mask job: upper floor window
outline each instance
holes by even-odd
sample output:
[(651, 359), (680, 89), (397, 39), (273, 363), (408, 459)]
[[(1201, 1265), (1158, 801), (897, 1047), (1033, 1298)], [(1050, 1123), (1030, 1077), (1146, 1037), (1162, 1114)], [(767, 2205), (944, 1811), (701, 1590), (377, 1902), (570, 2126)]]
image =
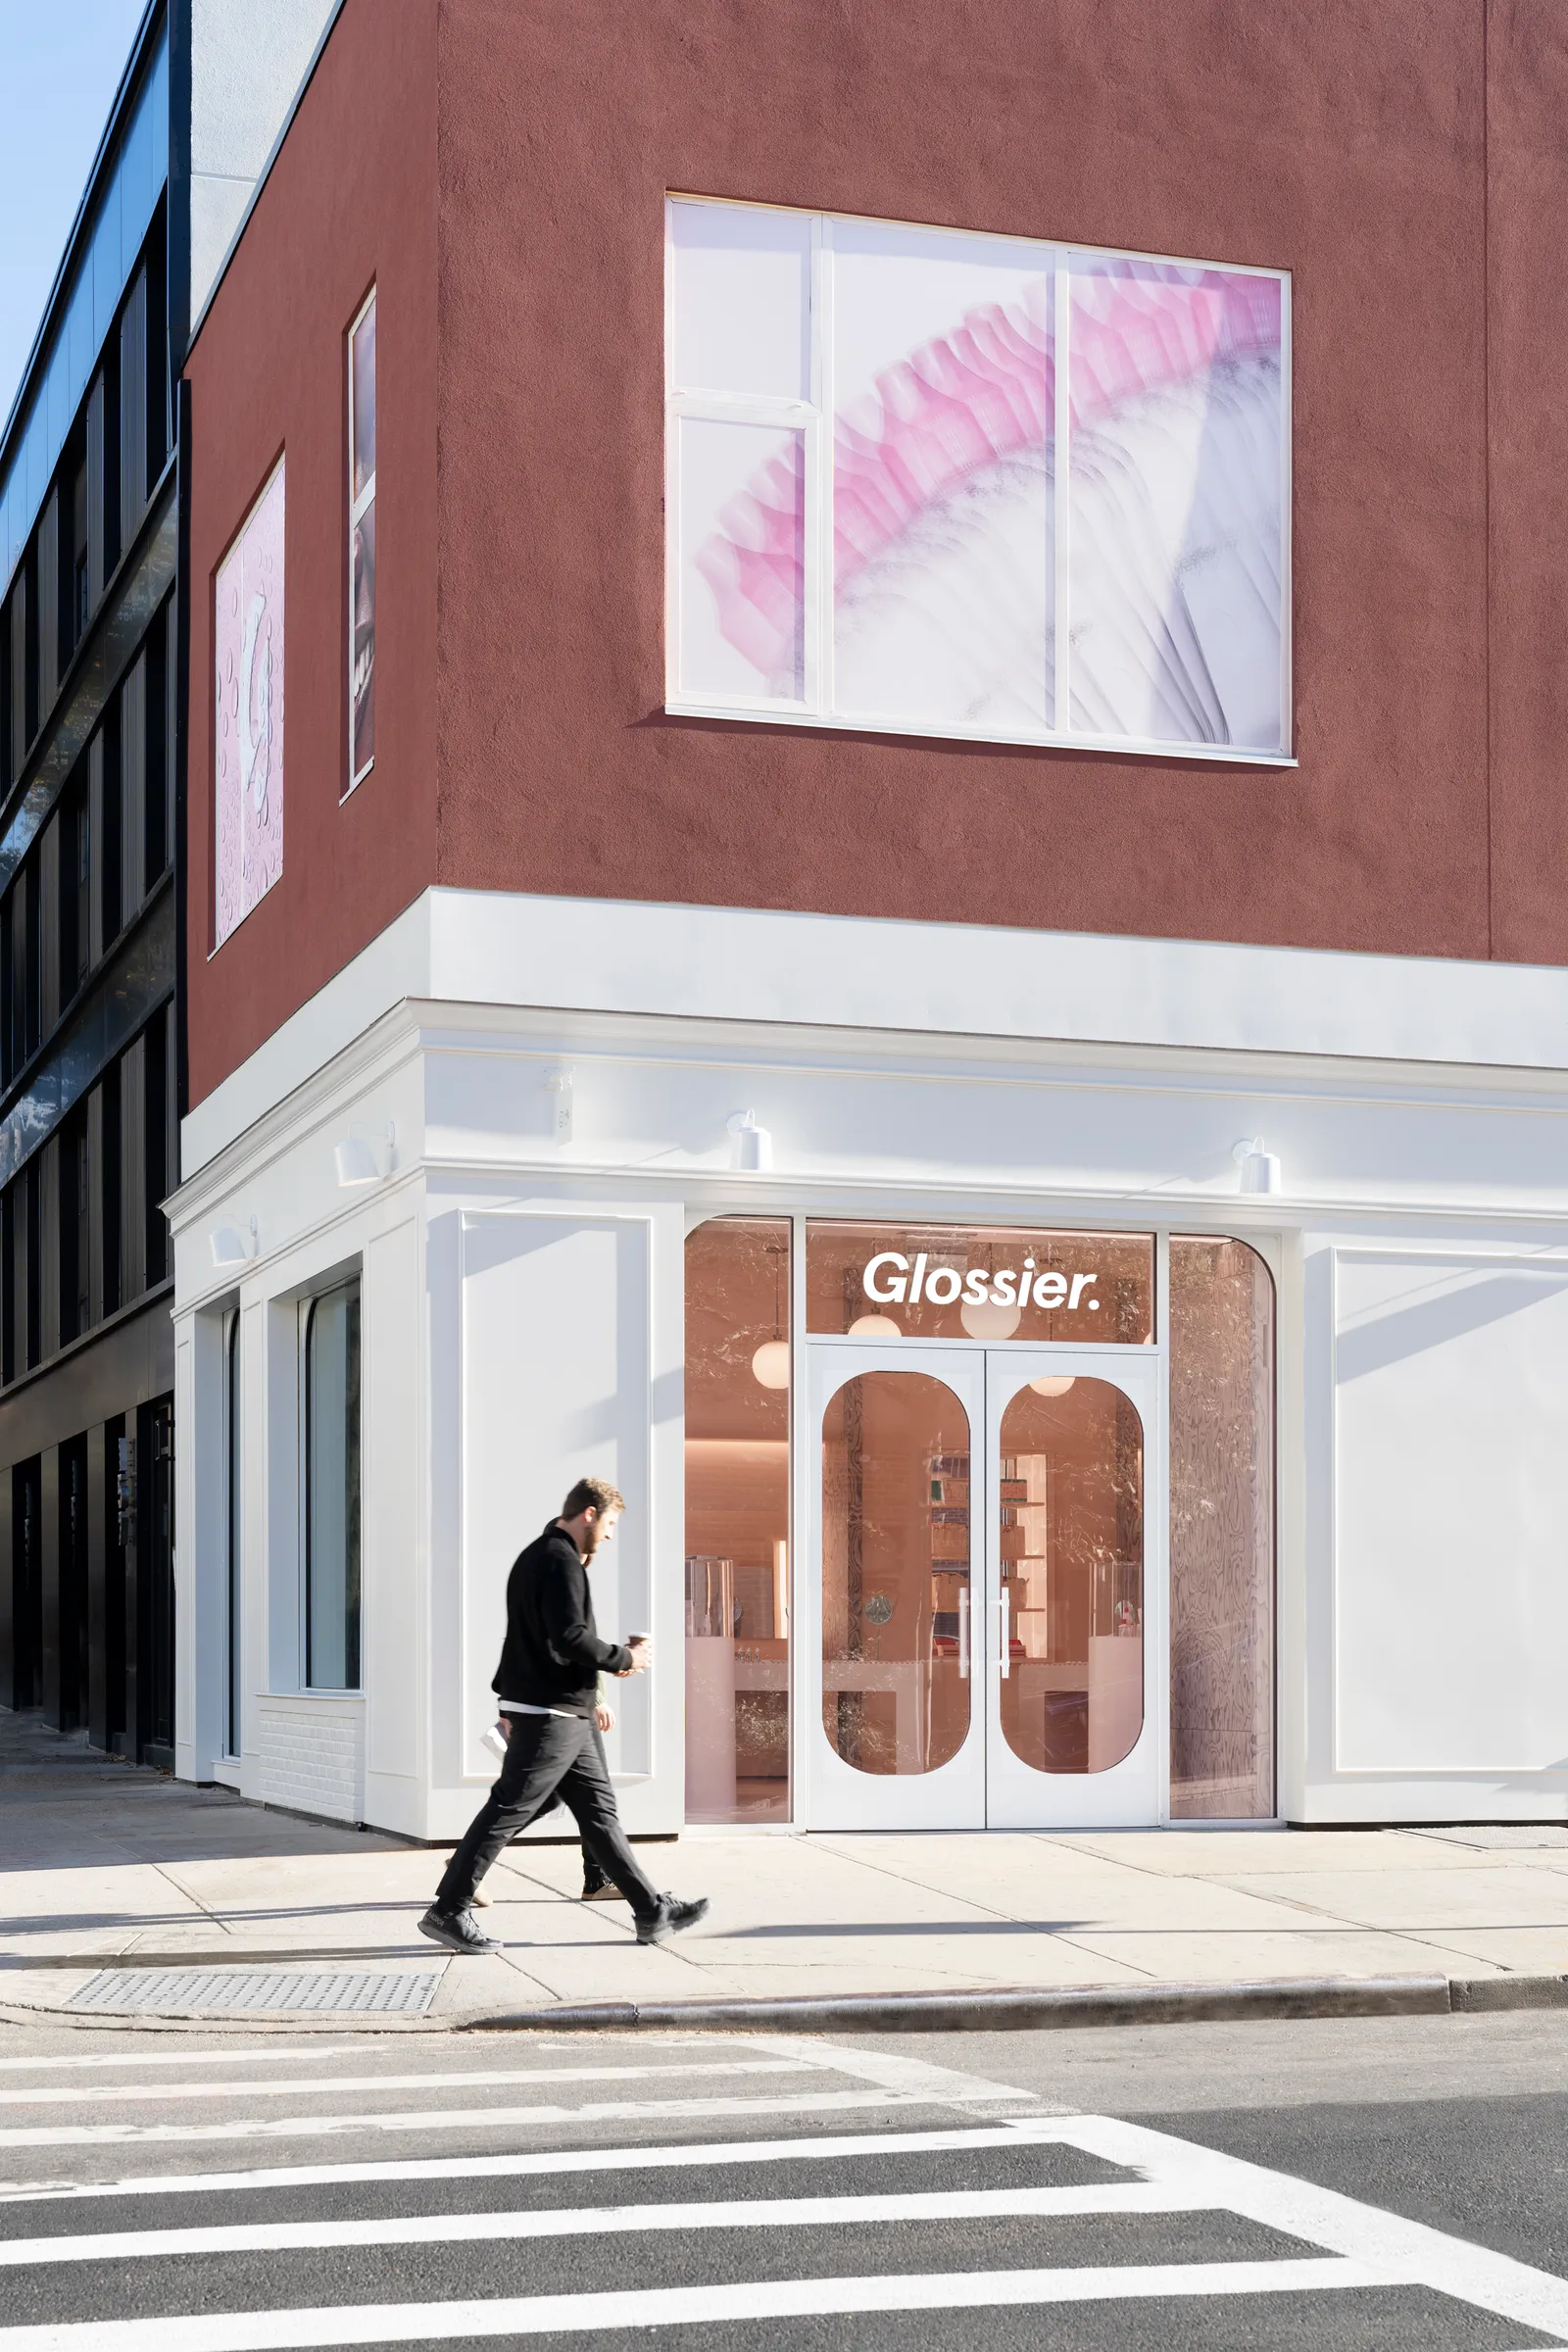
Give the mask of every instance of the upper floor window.
[(672, 199), (667, 208), (668, 704), (677, 710), (879, 730), (1261, 760), (1289, 756), (1289, 275), (710, 201)]
[(285, 587), (285, 461), (281, 458), (219, 566), (215, 584), (216, 804), (216, 946), (224, 941), (281, 876), (283, 851)]
[(374, 724), (376, 387), (375, 382), (375, 295), (373, 289), (349, 334), (349, 556), (350, 601), (349, 623), (349, 791), (362, 780), (374, 761)]

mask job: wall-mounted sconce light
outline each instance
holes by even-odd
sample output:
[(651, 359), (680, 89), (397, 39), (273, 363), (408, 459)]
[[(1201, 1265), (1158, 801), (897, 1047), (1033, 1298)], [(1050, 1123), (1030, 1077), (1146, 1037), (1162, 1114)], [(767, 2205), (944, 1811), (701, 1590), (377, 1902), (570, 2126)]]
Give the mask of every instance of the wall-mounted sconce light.
[(1283, 1189), (1280, 1156), (1268, 1152), (1261, 1137), (1240, 1139), (1234, 1144), (1232, 1155), (1240, 1170), (1240, 1190), (1245, 1195), (1278, 1195)]
[(355, 1189), (379, 1183), (391, 1172), (396, 1127), (389, 1121), (384, 1129), (373, 1130), (369, 1135), (356, 1129), (335, 1147), (336, 1181), (340, 1189)]
[(772, 1142), (770, 1132), (758, 1124), (755, 1109), (733, 1112), (726, 1123), (728, 1133), (732, 1139), (731, 1163), (736, 1169), (766, 1170), (772, 1168)]
[(255, 1259), (259, 1249), (259, 1228), (257, 1216), (251, 1215), (247, 1232), (227, 1223), (210, 1232), (210, 1246), (215, 1268), (237, 1265)]
[(545, 1091), (554, 1098), (552, 1131), (554, 1142), (565, 1145), (573, 1139), (574, 1070), (565, 1068), (552, 1072), (545, 1080)]

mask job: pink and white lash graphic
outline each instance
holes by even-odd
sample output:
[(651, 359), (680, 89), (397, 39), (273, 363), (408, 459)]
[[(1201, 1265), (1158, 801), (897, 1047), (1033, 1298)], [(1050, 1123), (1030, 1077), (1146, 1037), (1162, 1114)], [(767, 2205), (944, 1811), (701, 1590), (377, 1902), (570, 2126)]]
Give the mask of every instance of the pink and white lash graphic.
[[(1284, 281), (1279, 277), (860, 221), (821, 222), (810, 310), (811, 218), (680, 202), (672, 205), (680, 609), (677, 691), (702, 699), (792, 703), (867, 722), (1281, 751), (1285, 749)], [(831, 544), (808, 556), (813, 429), (832, 437)], [(808, 619), (814, 590), (831, 657), (832, 686), (808, 685)], [(1058, 398), (1058, 343), (1065, 347), (1065, 398)]]
[(217, 783), (217, 944), (220, 945), (279, 878), (282, 866), (284, 756), (284, 595), (285, 469), (281, 460), (219, 568), (215, 604)]

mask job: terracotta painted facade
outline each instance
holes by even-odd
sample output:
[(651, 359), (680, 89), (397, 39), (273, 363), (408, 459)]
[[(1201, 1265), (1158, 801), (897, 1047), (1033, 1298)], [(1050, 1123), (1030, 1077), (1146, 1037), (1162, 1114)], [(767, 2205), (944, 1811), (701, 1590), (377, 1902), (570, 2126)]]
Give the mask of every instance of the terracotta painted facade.
[[(894, 7), (603, 0), (347, 0), (192, 350), (189, 1099), (194, 1106), (429, 884), (1549, 963), (1568, 962), (1568, 805), (1559, 785), (1568, 680), (1555, 644), (1568, 503), (1556, 354), (1568, 329), (1552, 231), (1568, 198), (1567, 56), (1546, 0), (1177, 4), (1152, 28), (1136, 0), (902, 0)], [(669, 189), (1287, 269), (1294, 279), (1295, 768), (1273, 769), (675, 719), (663, 714), (662, 203)], [(211, 584), (223, 552), (281, 451), (288, 460), (288, 818), (283, 878), (214, 956)], [(378, 724), (374, 771), (340, 807), (346, 762), (344, 335), (372, 279), (379, 311)]]

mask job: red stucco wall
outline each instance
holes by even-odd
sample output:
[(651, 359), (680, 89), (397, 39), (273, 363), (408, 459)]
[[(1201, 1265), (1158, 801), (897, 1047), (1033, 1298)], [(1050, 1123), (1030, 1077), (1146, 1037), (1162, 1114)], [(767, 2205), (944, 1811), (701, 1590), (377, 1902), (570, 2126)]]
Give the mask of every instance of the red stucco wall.
[[(434, 12), (423, 0), (372, 0), (346, 12), (306, 93), (292, 129), (199, 333), (191, 359), (190, 624), (187, 817), (190, 1097), (196, 1102), (428, 883), (436, 857), (436, 119)], [(283, 876), (215, 955), (212, 589), (217, 565), (281, 450), (287, 458)], [(340, 806), (347, 779), (346, 332), (373, 280), (377, 288), (377, 745), (371, 775)]]
[[(1568, 509), (1560, 373), (1568, 301), (1551, 244), (1568, 205), (1568, 66), (1551, 1), (1445, 0), (350, 0), (196, 349), (191, 874), (211, 875), (203, 584), (279, 443), (289, 444), (288, 825), (283, 882), (209, 967), (211, 882), (192, 891), (191, 1092), (197, 1100), (427, 882), (1483, 956), (1568, 961), (1568, 799), (1557, 782), (1568, 684), (1556, 648)], [(668, 720), (662, 716), (662, 200), (667, 187), (1285, 268), (1295, 274), (1295, 771)], [(342, 813), (342, 331), (369, 276), (380, 279), (378, 764)]]

